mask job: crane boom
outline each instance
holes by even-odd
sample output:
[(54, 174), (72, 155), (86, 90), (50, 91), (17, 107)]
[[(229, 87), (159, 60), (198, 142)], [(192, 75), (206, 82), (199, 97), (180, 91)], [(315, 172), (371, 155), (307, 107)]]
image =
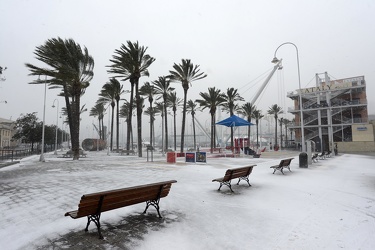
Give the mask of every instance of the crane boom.
[(260, 95), (263, 91), (269, 82), (276, 70), (282, 67), (281, 65), (282, 59), (280, 59), (275, 65), (273, 69), (263, 83), (258, 91), (253, 98), (251, 102), (251, 104), (255, 105), (253, 104), (256, 102)]
[[(280, 68), (281, 70), (282, 66), (281, 65), (282, 59), (280, 59), (275, 65), (274, 67), (261, 86), (253, 98), (251, 102), (252, 106), (256, 102), (260, 95), (263, 91), (276, 71), (276, 70)], [(224, 141), (226, 143), (230, 138), (230, 134)], [(234, 131), (237, 129), (235, 126)]]

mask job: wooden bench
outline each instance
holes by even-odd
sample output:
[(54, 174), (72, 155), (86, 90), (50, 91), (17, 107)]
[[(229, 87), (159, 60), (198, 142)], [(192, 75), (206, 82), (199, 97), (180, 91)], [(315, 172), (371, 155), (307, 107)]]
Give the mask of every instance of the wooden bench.
[(152, 206), (156, 209), (159, 216), (161, 218), (159, 207), (160, 198), (166, 197), (169, 193), (172, 183), (178, 182), (175, 180), (166, 181), (138, 186), (101, 192), (88, 194), (83, 195), (78, 206), (78, 210), (72, 211), (65, 213), (65, 216), (69, 216), (74, 219), (75, 219), (87, 216), (88, 221), (85, 230), (87, 232), (91, 221), (96, 224), (100, 239), (103, 239), (100, 228), (100, 217), (102, 212), (124, 207), (136, 204), (146, 202), (146, 207), (143, 213), (146, 213), (147, 209)]
[(284, 174), (283, 170), (284, 168), (288, 168), (288, 169), (291, 173), (290, 166), (291, 161), (295, 158), (289, 158), (287, 159), (282, 159), (278, 165), (270, 166), (272, 167), (269, 167), (274, 169), (273, 174), (277, 171), (276, 170), (282, 171), (280, 172), (283, 174)]
[(126, 150), (124, 149), (120, 151), (120, 155), (126, 155), (130, 154), (135, 155), (135, 151), (131, 149), (132, 150)]
[(249, 186), (251, 186), (250, 182), (249, 181), (249, 176), (252, 172), (254, 166), (257, 166), (255, 165), (249, 165), (251, 166), (242, 167), (238, 168), (228, 169), (225, 174), (224, 177), (220, 178), (213, 179), (212, 182), (216, 182), (215, 181), (220, 183), (219, 190), (218, 188), (219, 192), (223, 184), (229, 187), (231, 191), (232, 193), (233, 191), (231, 187), (231, 180), (234, 179), (238, 178), (238, 180), (237, 184), (238, 186), (241, 180), (246, 180)]

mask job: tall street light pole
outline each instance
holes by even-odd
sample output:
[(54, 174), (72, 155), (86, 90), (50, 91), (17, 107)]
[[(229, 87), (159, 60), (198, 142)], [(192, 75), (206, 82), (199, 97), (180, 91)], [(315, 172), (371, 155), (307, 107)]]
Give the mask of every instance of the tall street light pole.
[(301, 85), (300, 74), (299, 57), (298, 50), (297, 46), (293, 43), (289, 42), (286, 42), (277, 47), (277, 48), (275, 51), (273, 61), (272, 59), (272, 63), (276, 63), (280, 61), (276, 56), (276, 54), (278, 50), (281, 46), (289, 44), (294, 46), (296, 50), (297, 60), (298, 77), (299, 87), (299, 102), (301, 126), (301, 140), (302, 152), (306, 152), (305, 140), (304, 133), (304, 124), (303, 113), (302, 96)]
[(61, 151), (63, 151), (63, 146), (64, 140), (63, 135), (64, 137), (64, 131), (63, 127), (64, 123), (63, 116), (62, 114), (60, 117), (62, 121), (61, 126), (62, 126), (61, 133)]
[(59, 107), (59, 103), (58, 99), (54, 99), (53, 103), (52, 108), (55, 108), (55, 101), (57, 101), (56, 119), (56, 127), (55, 131), (56, 129), (55, 138), (55, 148), (54, 155), (57, 155), (57, 142), (58, 126), (58, 119), (59, 119), (58, 115)]
[(45, 117), (46, 101), (46, 92), (47, 80), (47, 76), (45, 76), (45, 80), (44, 85), (45, 85), (44, 92), (44, 98), (43, 115), (43, 119), (42, 134), (42, 138), (41, 153), (39, 161), (44, 162), (45, 162), (44, 153), (44, 147), (45, 131)]

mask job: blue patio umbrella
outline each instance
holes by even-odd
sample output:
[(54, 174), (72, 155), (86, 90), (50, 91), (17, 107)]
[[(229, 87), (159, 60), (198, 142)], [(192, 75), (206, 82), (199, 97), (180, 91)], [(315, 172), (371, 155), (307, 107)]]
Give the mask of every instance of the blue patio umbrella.
[(254, 124), (247, 121), (235, 115), (233, 115), (223, 120), (216, 123), (218, 125), (223, 125), (229, 127), (247, 126), (249, 126), (254, 125)]
[(249, 126), (254, 125), (254, 124), (247, 121), (235, 115), (233, 115), (223, 120), (216, 123), (218, 125), (223, 125), (227, 127), (234, 127), (245, 126)]

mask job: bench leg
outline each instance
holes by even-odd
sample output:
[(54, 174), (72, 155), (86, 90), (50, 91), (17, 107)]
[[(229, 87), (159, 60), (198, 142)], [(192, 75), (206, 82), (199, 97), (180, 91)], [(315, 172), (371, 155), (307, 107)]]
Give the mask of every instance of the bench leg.
[(220, 186), (218, 190), (219, 192), (223, 184), (224, 185), (225, 185), (229, 187), (232, 193), (233, 192), (234, 192), (231, 187), (231, 181), (225, 181), (227, 182), (222, 182), (221, 181)]
[(159, 218), (163, 218), (162, 217), (159, 210), (160, 209), (159, 205), (159, 201), (161, 200), (157, 199), (159, 200), (151, 200), (146, 202), (146, 207), (143, 213), (145, 214), (148, 209), (150, 205), (154, 207), (155, 207), (155, 208), (157, 211)]
[(248, 176), (243, 176), (245, 177), (239, 177), (237, 185), (239, 185), (240, 181), (242, 180), (246, 180), (249, 186), (251, 186), (251, 184), (250, 184)]
[(88, 220), (87, 225), (85, 229), (86, 233), (88, 231), (88, 227), (89, 227), (91, 221), (95, 223), (96, 224), (99, 236), (99, 239), (103, 239), (103, 237), (101, 233), (100, 224), (100, 214), (96, 214), (98, 215), (91, 215), (87, 216)]

